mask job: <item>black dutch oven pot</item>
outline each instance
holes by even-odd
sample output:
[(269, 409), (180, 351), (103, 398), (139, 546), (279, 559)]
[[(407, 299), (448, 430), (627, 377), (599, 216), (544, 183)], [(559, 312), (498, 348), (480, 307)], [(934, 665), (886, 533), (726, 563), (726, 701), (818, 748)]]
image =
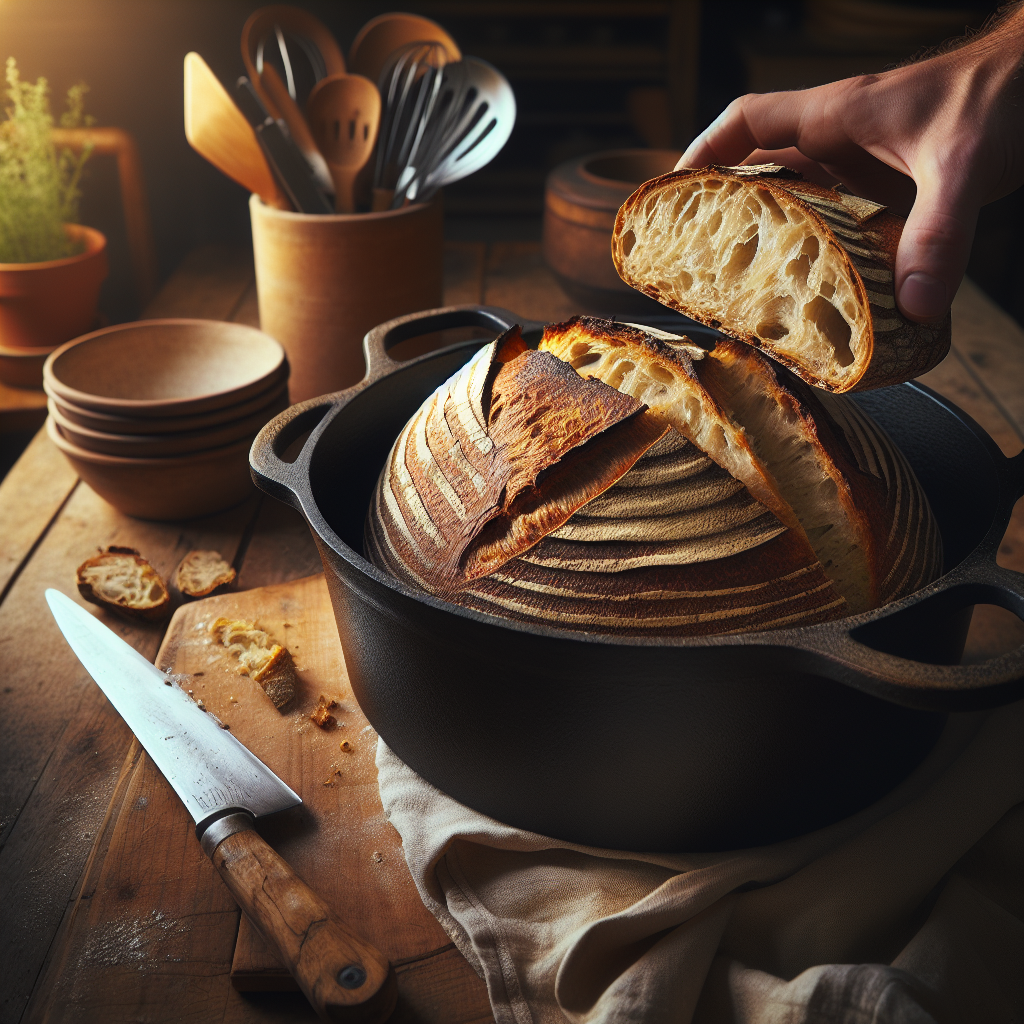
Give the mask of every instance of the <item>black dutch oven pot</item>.
[[(508, 310), (467, 305), (405, 316), (375, 328), (364, 340), (368, 376), (353, 388), (293, 406), (270, 422), (255, 440), (249, 460), (258, 486), (302, 512), (319, 546), (354, 694), (370, 722), (396, 754), (423, 777), (464, 804), (515, 826), (581, 844), (640, 851), (703, 851), (761, 845), (821, 828), (872, 803), (906, 777), (931, 749), (950, 714), (1000, 705), (1022, 696), (1024, 646), (979, 665), (958, 666), (974, 604), (998, 604), (1024, 618), (1024, 575), (997, 566), (995, 556), (1015, 501), (1024, 491), (1024, 453), (1008, 460), (970, 416), (924, 386), (911, 383), (854, 396), (902, 449), (927, 493), (943, 535), (947, 572), (929, 588), (880, 609), (817, 626), (704, 638), (616, 638), (516, 623), (446, 603), (394, 579), (362, 557), (363, 526), (371, 495), (394, 439), (423, 400), (464, 363), (483, 342), (463, 342), (400, 364), (386, 354), (395, 343), (430, 332), (469, 325), (499, 332), (518, 320)], [(540, 325), (525, 323), (526, 340), (538, 338)]]

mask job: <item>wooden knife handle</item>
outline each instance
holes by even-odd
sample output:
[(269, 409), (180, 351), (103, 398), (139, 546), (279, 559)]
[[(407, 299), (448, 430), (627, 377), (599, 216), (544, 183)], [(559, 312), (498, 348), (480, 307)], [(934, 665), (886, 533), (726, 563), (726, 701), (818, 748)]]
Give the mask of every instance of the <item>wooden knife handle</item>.
[(247, 814), (231, 814), (214, 822), (202, 836), (202, 844), (242, 910), (271, 946), (275, 948), (322, 1020), (372, 1024), (386, 1020), (393, 1010), (397, 996), (394, 975), (387, 958), (372, 945), (357, 935), (297, 876), (289, 865), (253, 830), (253, 818)]

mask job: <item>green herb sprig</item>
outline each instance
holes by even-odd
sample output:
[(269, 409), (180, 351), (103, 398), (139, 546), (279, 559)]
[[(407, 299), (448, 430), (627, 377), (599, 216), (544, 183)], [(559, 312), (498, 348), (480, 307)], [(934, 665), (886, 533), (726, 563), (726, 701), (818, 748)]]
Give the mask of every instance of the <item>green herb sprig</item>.
[[(0, 122), (0, 263), (39, 262), (67, 257), (82, 249), (67, 236), (63, 224), (78, 222), (81, 173), (93, 147), (87, 145), (77, 154), (67, 148), (57, 149), (52, 136), (53, 118), (50, 112), (48, 82), (40, 77), (35, 84), (21, 81), (15, 59), (11, 56), (6, 63), (6, 96), (10, 103), (6, 108), (7, 119)], [(68, 90), (66, 111), (60, 118), (61, 127), (74, 128), (91, 125), (94, 120), (83, 112), (86, 85), (78, 84)]]

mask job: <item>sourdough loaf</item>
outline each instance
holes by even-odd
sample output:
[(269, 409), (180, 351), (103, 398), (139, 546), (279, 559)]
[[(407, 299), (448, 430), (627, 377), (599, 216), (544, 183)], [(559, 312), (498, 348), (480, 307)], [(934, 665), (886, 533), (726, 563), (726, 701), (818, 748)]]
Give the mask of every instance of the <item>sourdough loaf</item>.
[(468, 607), (533, 623), (623, 635), (693, 636), (815, 623), (874, 606), (922, 586), (939, 573), (940, 541), (926, 501), (904, 460), (880, 430), (847, 399), (816, 394), (751, 348), (725, 340), (709, 352), (684, 339), (589, 317), (546, 328), (539, 352), (529, 351), (514, 330), (486, 347), (427, 400), (401, 433), (381, 474), (366, 522), (367, 557), (408, 583)]
[(950, 318), (933, 327), (905, 319), (896, 305), (894, 267), (904, 221), (878, 204), (803, 180), (798, 173), (777, 165), (678, 170), (646, 182), (620, 207), (611, 244), (616, 269), (625, 282), (664, 304), (766, 352), (809, 383), (834, 393), (876, 388), (910, 380), (936, 365), (949, 352)]

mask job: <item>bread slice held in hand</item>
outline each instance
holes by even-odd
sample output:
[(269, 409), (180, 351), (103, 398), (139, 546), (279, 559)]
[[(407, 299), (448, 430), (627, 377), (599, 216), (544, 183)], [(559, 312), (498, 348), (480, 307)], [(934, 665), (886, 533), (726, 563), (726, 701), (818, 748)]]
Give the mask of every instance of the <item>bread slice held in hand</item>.
[(611, 254), (622, 280), (664, 304), (769, 354), (810, 384), (834, 393), (883, 387), (913, 379), (939, 363), (950, 348), (950, 318), (937, 325), (923, 325), (906, 319), (896, 306), (894, 268), (904, 220), (875, 203), (803, 180), (798, 173), (777, 165), (681, 169), (646, 182), (622, 205), (615, 223)]
[(237, 658), (237, 672), (252, 678), (264, 691), (279, 711), (288, 705), (295, 696), (297, 685), (297, 677), (293, 660), (287, 649), (277, 642), (266, 632), (250, 621), (229, 619), (222, 617), (215, 620), (209, 628), (210, 635)]
[(201, 597), (209, 595), (215, 590), (234, 581), (237, 575), (233, 567), (223, 559), (219, 552), (206, 550), (195, 550), (188, 553), (179, 565), (175, 577), (175, 584), (181, 593), (189, 597)]
[(156, 570), (134, 548), (111, 545), (99, 554), (83, 562), (76, 571), (76, 581), (79, 592), (87, 601), (130, 618), (147, 621), (158, 621), (166, 617), (170, 610), (170, 596), (167, 585)]

